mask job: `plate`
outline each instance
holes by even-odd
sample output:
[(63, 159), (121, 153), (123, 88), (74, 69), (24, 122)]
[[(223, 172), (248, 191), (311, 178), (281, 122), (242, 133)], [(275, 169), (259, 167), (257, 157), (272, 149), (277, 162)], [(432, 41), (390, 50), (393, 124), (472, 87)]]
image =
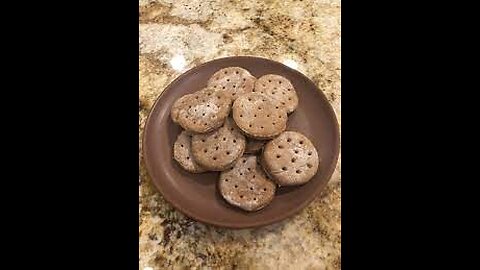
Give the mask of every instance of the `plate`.
[[(251, 228), (271, 224), (292, 216), (308, 205), (324, 189), (335, 169), (339, 153), (339, 127), (334, 111), (323, 93), (318, 89), (314, 83), (301, 73), (280, 63), (263, 58), (243, 56), (237, 56), (218, 59), (202, 64), (186, 72), (173, 81), (162, 93), (153, 106), (145, 125), (143, 140), (143, 149), (145, 163), (154, 185), (168, 202), (181, 212), (193, 219), (205, 223), (222, 227), (233, 228)], [(320, 163), (318, 172), (309, 182), (301, 186), (279, 188), (272, 202), (265, 208), (256, 212), (247, 212), (229, 205), (221, 196), (217, 190), (218, 172), (212, 172), (200, 174), (192, 174), (183, 170), (173, 159), (173, 145), (182, 128), (172, 122), (169, 111), (175, 100), (186, 94), (192, 93), (205, 87), (210, 76), (220, 69), (228, 66), (238, 66), (249, 70), (251, 74), (257, 77), (267, 74), (277, 74), (288, 78), (296, 89), (299, 100), (299, 107), (289, 116), (287, 130), (299, 131), (308, 137), (316, 147), (320, 158)]]

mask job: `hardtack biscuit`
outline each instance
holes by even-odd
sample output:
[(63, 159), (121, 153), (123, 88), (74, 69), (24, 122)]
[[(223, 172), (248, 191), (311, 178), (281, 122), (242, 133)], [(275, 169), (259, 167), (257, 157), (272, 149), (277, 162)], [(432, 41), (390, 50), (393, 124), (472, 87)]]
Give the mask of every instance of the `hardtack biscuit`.
[(239, 67), (229, 67), (218, 70), (208, 81), (208, 86), (215, 89), (219, 91), (225, 91), (231, 99), (233, 101), (238, 97), (242, 95), (253, 91), (256, 78), (250, 74), (247, 70)]
[(270, 139), (278, 135), (285, 130), (287, 121), (287, 115), (286, 110), (278, 105), (270, 98), (265, 95), (257, 93), (248, 93), (238, 98), (234, 103), (232, 108), (233, 114), (233, 118), (238, 127), (248, 136), (256, 139), (263, 140)]
[(209, 170), (216, 171), (221, 171), (231, 166), (237, 159), (243, 155), (245, 149), (246, 141), (245, 137), (238, 129), (233, 121), (229, 117), (227, 119), (222, 127), (212, 132), (205, 134), (197, 134), (192, 136), (192, 152), (195, 159), (201, 166)]
[(200, 173), (206, 170), (197, 164), (193, 158), (191, 150), (191, 136), (186, 131), (182, 131), (178, 136), (174, 144), (173, 156), (176, 161), (187, 171), (194, 173)]
[(205, 133), (213, 130), (221, 126), (224, 122), (230, 111), (230, 100), (226, 93), (221, 91), (216, 91), (213, 89), (204, 88), (204, 89), (180, 98), (172, 105), (171, 114), (172, 120), (180, 125), (186, 130), (195, 133)]
[(317, 151), (311, 141), (301, 133), (290, 131), (286, 131), (266, 144), (262, 156), (262, 164), (268, 175), (278, 184), (282, 186), (300, 185), (309, 181), (317, 172), (319, 164), (319, 157)]
[(298, 97), (294, 88), (290, 81), (284, 77), (279, 75), (272, 74), (268, 74), (261, 77), (257, 80), (255, 84), (255, 88), (252, 92), (258, 92), (266, 95), (277, 101), (277, 103), (286, 108), (288, 113), (292, 112), (297, 108), (298, 104)]
[(230, 170), (221, 173), (218, 186), (222, 197), (229, 203), (247, 211), (254, 211), (262, 209), (266, 206), (273, 200), (276, 188), (276, 185), (266, 176), (261, 167), (257, 163), (257, 156), (242, 156)]

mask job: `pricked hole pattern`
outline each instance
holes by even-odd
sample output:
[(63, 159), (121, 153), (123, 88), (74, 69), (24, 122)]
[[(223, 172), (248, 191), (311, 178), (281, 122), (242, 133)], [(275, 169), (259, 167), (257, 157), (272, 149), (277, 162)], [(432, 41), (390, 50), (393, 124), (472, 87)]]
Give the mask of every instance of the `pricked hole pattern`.
[(238, 185), (233, 186), (236, 188), (238, 188)]
[[(297, 155), (299, 151), (297, 150), (294, 151)], [(309, 155), (311, 154), (310, 152)]]
[(283, 172), (284, 171), (287, 171), (287, 168), (286, 167), (282, 167)]
[(279, 158), (282, 156), (280, 155), (275, 156), (278, 158)]
[(243, 198), (245, 196), (241, 195), (240, 194), (240, 198)]
[(264, 129), (263, 125), (262, 127), (261, 125), (261, 129)]
[(203, 142), (205, 142), (205, 139), (200, 140)]
[(283, 82), (279, 81), (277, 82), (280, 84)]
[(257, 117), (256, 113), (255, 115), (254, 113), (254, 117)]
[(240, 117), (242, 118), (243, 116), (241, 113)]
[(297, 160), (294, 158), (292, 158), (291, 161), (293, 163)]
[(296, 170), (296, 173), (299, 174), (301, 173), (301, 170)]
[(252, 178), (256, 178), (256, 177), (255, 173), (252, 177)]
[(206, 149), (204, 149), (204, 153), (207, 153), (209, 151)]
[(217, 145), (216, 149), (218, 152), (219, 147)]
[(191, 158), (187, 156), (186, 159), (189, 160)]
[(230, 155), (230, 152), (228, 151), (225, 152), (227, 153), (225, 154)]
[(233, 143), (236, 143), (236, 139), (233, 139)]
[(249, 189), (253, 191), (253, 187), (249, 187), (251, 188)]
[(224, 136), (223, 141), (226, 141), (226, 138)]
[(225, 89), (227, 87), (223, 86), (222, 89)]
[(235, 74), (239, 74), (239, 71), (235, 71)]
[(257, 199), (255, 196), (254, 198), (255, 202)]
[(213, 160), (217, 160), (217, 158), (215, 157), (213, 157)]
[(225, 182), (228, 182), (228, 179), (226, 177)]
[[(308, 155), (311, 156), (312, 154), (312, 152), (308, 152)], [(296, 152), (298, 152), (297, 150)]]
[(314, 166), (312, 164), (308, 163), (307, 166), (308, 168), (312, 168)]
[(246, 163), (246, 159), (242, 159), (244, 160), (241, 162)]
[(261, 107), (258, 107), (258, 110), (261, 110)]
[(284, 148), (283, 145), (278, 145), (279, 150), (280, 149), (283, 149)]
[(302, 144), (305, 142), (301, 141), (298, 143)]
[(291, 138), (289, 138), (288, 137), (287, 142), (291, 142)]
[(226, 81), (229, 82), (231, 80), (227, 78)]
[(184, 146), (182, 143), (181, 145), (182, 149)]

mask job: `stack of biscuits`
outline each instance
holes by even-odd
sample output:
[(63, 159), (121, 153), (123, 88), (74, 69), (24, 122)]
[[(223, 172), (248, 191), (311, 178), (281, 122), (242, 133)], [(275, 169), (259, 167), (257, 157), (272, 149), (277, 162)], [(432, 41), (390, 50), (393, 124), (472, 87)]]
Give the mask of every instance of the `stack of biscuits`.
[(300, 132), (286, 131), (288, 116), (298, 107), (298, 97), (295, 89), (289, 80), (279, 75), (270, 74), (255, 78), (248, 70), (238, 67), (229, 67), (218, 70), (209, 80), (206, 87), (194, 93), (185, 95), (176, 100), (171, 109), (171, 119), (183, 128), (174, 145), (173, 157), (182, 168), (191, 173), (201, 173), (209, 171), (219, 171), (218, 189), (222, 197), (230, 204), (247, 211), (256, 211), (265, 207), (273, 200), (277, 186), (291, 186), (305, 184), (317, 173), (319, 162), (318, 154), (312, 142)]

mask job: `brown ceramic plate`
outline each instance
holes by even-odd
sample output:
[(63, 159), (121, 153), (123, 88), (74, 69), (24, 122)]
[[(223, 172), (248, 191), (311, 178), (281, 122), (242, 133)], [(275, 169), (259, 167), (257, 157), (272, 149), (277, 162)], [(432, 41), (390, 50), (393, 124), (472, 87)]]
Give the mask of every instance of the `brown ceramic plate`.
[[(322, 190), (326, 185), (334, 171), (339, 153), (339, 127), (333, 110), (323, 93), (309, 79), (299, 72), (277, 62), (262, 58), (241, 56), (217, 59), (194, 68), (181, 75), (165, 89), (154, 105), (147, 120), (144, 132), (143, 145), (144, 156), (147, 168), (154, 184), (168, 202), (181, 212), (198, 221), (223, 227), (236, 228), (244, 228), (261, 226), (280, 221), (295, 214), (310, 203)], [(299, 97), (299, 106), (289, 117), (287, 129), (301, 132), (311, 139), (318, 151), (321, 160), (318, 172), (314, 178), (303, 186), (279, 188), (273, 201), (265, 208), (257, 212), (249, 213), (236, 208), (226, 203), (219, 194), (217, 187), (218, 173), (191, 174), (183, 170), (172, 158), (173, 144), (182, 129), (173, 123), (170, 117), (170, 108), (176, 99), (186, 94), (199, 90), (205, 86), (210, 76), (219, 69), (231, 66), (239, 66), (249, 70), (256, 78), (269, 73), (283, 75), (291, 81), (295, 88)]]

